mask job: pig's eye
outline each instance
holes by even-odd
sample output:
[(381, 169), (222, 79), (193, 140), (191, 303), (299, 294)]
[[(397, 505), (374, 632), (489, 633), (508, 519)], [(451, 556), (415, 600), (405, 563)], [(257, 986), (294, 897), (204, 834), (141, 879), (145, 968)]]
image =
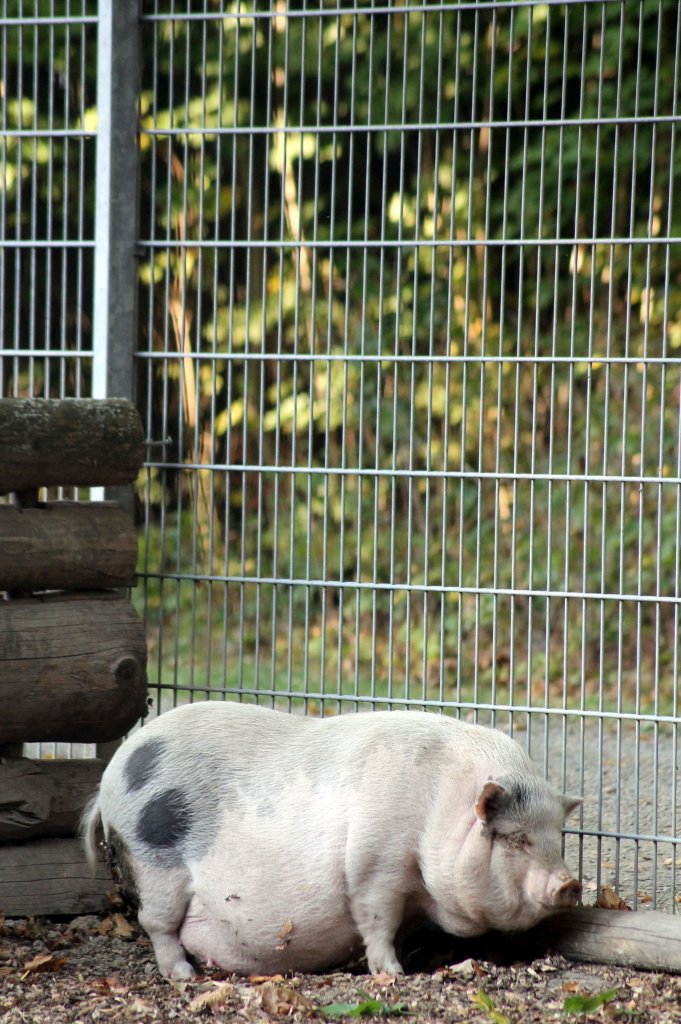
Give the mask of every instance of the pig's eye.
[(531, 845), (530, 841), (525, 833), (512, 833), (504, 837), (505, 844), (510, 848), (524, 850), (528, 849)]

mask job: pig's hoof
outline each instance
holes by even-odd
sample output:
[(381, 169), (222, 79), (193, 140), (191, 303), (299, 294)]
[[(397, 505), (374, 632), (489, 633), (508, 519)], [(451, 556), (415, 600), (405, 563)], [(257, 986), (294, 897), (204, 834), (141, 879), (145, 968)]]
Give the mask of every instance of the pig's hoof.
[(168, 972), (167, 977), (171, 980), (178, 981), (189, 980), (195, 977), (196, 973), (190, 964), (186, 960), (177, 962)]
[(384, 974), (393, 976), (398, 975), (403, 975), (404, 971), (398, 960), (393, 956), (389, 956), (378, 959), (368, 956), (368, 963), (369, 969), (372, 975)]

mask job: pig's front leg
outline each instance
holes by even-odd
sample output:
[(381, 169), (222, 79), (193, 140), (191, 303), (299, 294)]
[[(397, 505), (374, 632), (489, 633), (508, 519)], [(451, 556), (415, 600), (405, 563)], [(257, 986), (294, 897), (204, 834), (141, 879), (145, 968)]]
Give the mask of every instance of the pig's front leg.
[(402, 922), (404, 909), (404, 898), (400, 893), (386, 886), (384, 878), (375, 877), (363, 880), (361, 890), (350, 894), (350, 906), (352, 915), (365, 946), (369, 969), (372, 974), (386, 973), (391, 975), (404, 974), (403, 969), (397, 957), (394, 942), (396, 934)]

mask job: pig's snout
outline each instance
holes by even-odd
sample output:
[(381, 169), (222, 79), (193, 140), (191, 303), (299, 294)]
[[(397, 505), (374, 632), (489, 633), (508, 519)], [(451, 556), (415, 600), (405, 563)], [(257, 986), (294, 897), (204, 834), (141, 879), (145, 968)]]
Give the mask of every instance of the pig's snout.
[(580, 899), (582, 894), (582, 885), (576, 880), (572, 878), (568, 878), (555, 892), (554, 901), (556, 907), (563, 908), (568, 908), (576, 906)]

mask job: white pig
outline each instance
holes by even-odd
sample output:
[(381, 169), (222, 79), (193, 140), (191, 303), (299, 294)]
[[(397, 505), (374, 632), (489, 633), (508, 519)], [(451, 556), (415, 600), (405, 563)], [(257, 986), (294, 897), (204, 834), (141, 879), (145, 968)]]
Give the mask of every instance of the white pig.
[(150, 936), (161, 973), (179, 980), (194, 974), (186, 954), (237, 973), (263, 973), (318, 970), (345, 963), (364, 948), (371, 972), (402, 973), (394, 939), (411, 925), (428, 918), (455, 936), (474, 936), (490, 928), (513, 931), (530, 927), (556, 909), (576, 905), (582, 891), (561, 857), (561, 830), (566, 816), (580, 801), (554, 792), (518, 744), (500, 732), (439, 715), (412, 711), (351, 714), (320, 720), (232, 702), (204, 702), (174, 709), (133, 734), (116, 752), (82, 821), (88, 861), (94, 866), (97, 830), (101, 819), (110, 863), (139, 900), (139, 922)]

